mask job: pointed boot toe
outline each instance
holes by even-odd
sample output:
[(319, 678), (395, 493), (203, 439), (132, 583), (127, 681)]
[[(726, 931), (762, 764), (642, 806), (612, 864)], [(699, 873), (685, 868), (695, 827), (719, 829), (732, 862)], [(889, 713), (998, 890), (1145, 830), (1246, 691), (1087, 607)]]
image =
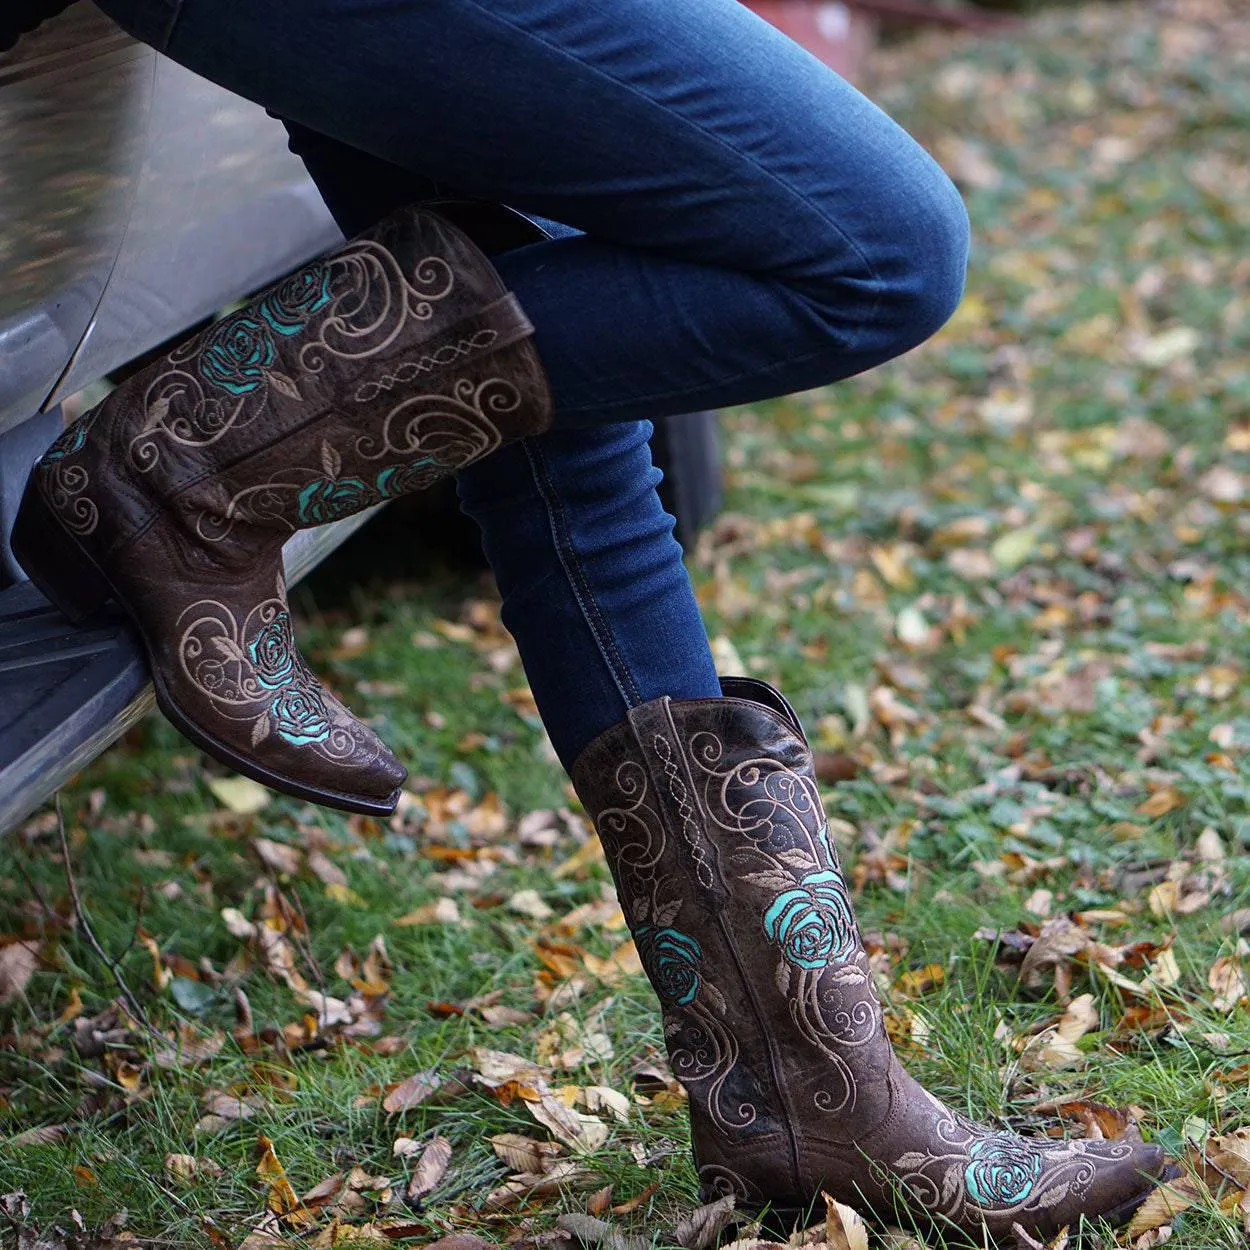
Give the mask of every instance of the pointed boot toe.
[(294, 646), (282, 572), (281, 547), (294, 531), (332, 522), (428, 486), (511, 441), (541, 433), (551, 424), (551, 399), (530, 323), (489, 262), (465, 235), (435, 213), (406, 207), (330, 256), (311, 262), (125, 381), (53, 443), (31, 474), (13, 533), (13, 553), (48, 599), (77, 622), (110, 596), (126, 610), (144, 640), (161, 709), (191, 740), (233, 768), (281, 792), (348, 810), (384, 815), (394, 809), (405, 770), (377, 737), (323, 690)]
[(1086, 1142), (1086, 1155), (1093, 1163), (1095, 1169), (1087, 1200), (1082, 1201), (1080, 1213), (1088, 1219), (1101, 1219), (1114, 1226), (1127, 1222), (1158, 1184), (1169, 1177), (1169, 1160), (1164, 1150), (1155, 1144), (1125, 1140), (1102, 1143)]

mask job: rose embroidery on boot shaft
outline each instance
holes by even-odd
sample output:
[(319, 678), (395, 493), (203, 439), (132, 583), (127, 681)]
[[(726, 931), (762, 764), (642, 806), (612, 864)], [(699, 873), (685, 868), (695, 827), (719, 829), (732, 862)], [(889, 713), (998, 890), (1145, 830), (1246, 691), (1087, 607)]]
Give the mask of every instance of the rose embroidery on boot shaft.
[(393, 498), (426, 487), (439, 473), (444, 467), (431, 455), (409, 463), (392, 466), (379, 473), (376, 482), (376, 489), (383, 498)]
[(326, 707), (319, 693), (314, 690), (296, 687), (287, 690), (277, 696), (270, 707), (278, 734), (293, 745), (300, 746), (323, 742), (330, 736), (331, 728)]
[(352, 514), (378, 501), (375, 493), (359, 478), (347, 477), (338, 479), (318, 479), (301, 488), (298, 497), (298, 517), (306, 525), (321, 525)]
[(274, 363), (276, 354), (274, 345), (265, 325), (245, 313), (225, 318), (209, 331), (202, 350), (199, 365), (201, 374), (211, 383), (237, 396), (248, 394), (262, 386), (265, 373)]
[(674, 1005), (685, 1006), (692, 1002), (698, 994), (700, 983), (698, 968), (704, 954), (697, 940), (671, 928), (659, 928), (645, 924), (636, 927), (634, 938), (641, 962), (657, 993), (664, 1002)]
[(269, 690), (277, 689), (285, 684), (294, 673), (294, 642), (290, 620), (287, 612), (279, 612), (274, 619), (263, 627), (247, 646), (247, 654), (252, 663), (256, 678), (262, 687)]
[(1013, 1205), (1025, 1200), (1032, 1191), (1042, 1171), (1042, 1161), (1039, 1154), (1023, 1140), (1006, 1134), (997, 1134), (976, 1140), (969, 1147), (964, 1179), (969, 1196), (980, 1206)]
[(330, 302), (330, 270), (324, 263), (318, 263), (306, 266), (291, 275), (263, 297), (258, 307), (259, 314), (276, 333), (288, 337), (298, 334), (310, 317)]
[(840, 873), (825, 870), (806, 874), (796, 888), (782, 892), (767, 909), (763, 923), (768, 939), (781, 947), (783, 955), (787, 961), (805, 970), (821, 970), (831, 963), (844, 961), (855, 951), (857, 941), (853, 916)]

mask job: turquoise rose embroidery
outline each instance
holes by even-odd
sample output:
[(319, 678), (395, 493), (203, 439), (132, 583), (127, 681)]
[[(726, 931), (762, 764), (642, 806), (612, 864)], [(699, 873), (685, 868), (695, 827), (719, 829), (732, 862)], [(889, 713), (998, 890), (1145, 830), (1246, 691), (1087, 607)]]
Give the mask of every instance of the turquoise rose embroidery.
[(360, 478), (349, 477), (337, 479), (318, 479), (303, 487), (298, 496), (298, 516), (301, 521), (310, 525), (319, 525), (353, 514), (378, 501), (377, 495)]
[(693, 1002), (701, 985), (697, 967), (703, 956), (700, 945), (695, 939), (672, 928), (659, 929), (651, 925), (641, 925), (634, 931), (634, 939), (643, 967), (661, 999), (674, 1005), (683, 1006)]
[(826, 870), (806, 874), (796, 888), (785, 891), (776, 898), (765, 913), (764, 928), (769, 940), (779, 945), (786, 960), (802, 969), (819, 970), (849, 957), (856, 945), (855, 926), (843, 879), (838, 872)]
[(247, 646), (247, 652), (257, 679), (264, 688), (274, 690), (285, 684), (293, 674), (295, 666), (293, 640), (290, 620), (287, 612), (280, 612), (272, 621), (263, 627)]
[(67, 429), (41, 458), (43, 463), (53, 463), (79, 451), (85, 443), (87, 433), (99, 410), (98, 406), (80, 418)]
[(200, 355), (199, 370), (207, 381), (235, 395), (243, 395), (256, 390), (263, 384), (265, 372), (275, 363), (275, 349), (266, 327), (247, 314), (225, 318), (210, 330)]
[(331, 731), (327, 710), (321, 697), (315, 690), (296, 688), (289, 689), (275, 697), (270, 707), (277, 733), (292, 745), (301, 746), (326, 741)]
[(969, 1161), (965, 1168), (964, 1178), (967, 1191), (972, 1200), (982, 1207), (1017, 1204), (1025, 1200), (1032, 1191), (1042, 1171), (1041, 1156), (1023, 1140), (1006, 1134), (998, 1134), (976, 1140), (969, 1149)]
[(289, 337), (298, 333), (311, 316), (330, 302), (330, 269), (323, 263), (316, 263), (304, 267), (291, 275), (263, 297), (258, 307), (259, 314), (276, 333)]
[(376, 478), (376, 490), (385, 499), (394, 498), (416, 490), (425, 488), (443, 467), (437, 459), (428, 456), (416, 461), (384, 469)]

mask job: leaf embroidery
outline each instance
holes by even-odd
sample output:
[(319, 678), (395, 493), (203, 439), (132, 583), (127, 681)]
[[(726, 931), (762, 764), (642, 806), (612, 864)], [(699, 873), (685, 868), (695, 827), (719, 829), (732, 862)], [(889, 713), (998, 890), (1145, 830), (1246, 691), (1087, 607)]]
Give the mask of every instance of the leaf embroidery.
[(267, 375), (269, 381), (280, 393), (297, 400), (302, 400), (302, 396), (296, 384), (290, 377), (276, 370), (270, 370)]
[(654, 913), (654, 922), (656, 926), (663, 928), (672, 925), (680, 911), (682, 904), (681, 900), (677, 900), (664, 905), (656, 907)]
[(795, 885), (794, 879), (783, 873), (776, 871), (765, 871), (745, 875), (740, 879), (746, 883), (763, 887), (774, 892), (781, 891), (789, 889)]
[(806, 852), (798, 848), (790, 848), (779, 852), (778, 858), (788, 865), (801, 871), (806, 872), (817, 867), (816, 861)]
[(171, 399), (169, 395), (162, 395), (153, 402), (148, 409), (143, 427), (144, 431), (150, 430), (159, 426), (165, 421), (171, 404)]
[(341, 468), (341, 456), (328, 442), (323, 441), (321, 447), (321, 460), (323, 471), (328, 478), (337, 479)]
[(703, 997), (718, 1014), (723, 1016), (727, 1013), (728, 1005), (723, 995), (718, 988), (707, 981), (703, 981), (701, 988)]
[(271, 729), (268, 713), (258, 718), (254, 723), (251, 735), (251, 745), (254, 747), (258, 745), (268, 737)]
[(898, 1170), (911, 1171), (922, 1168), (928, 1160), (929, 1156), (921, 1152), (912, 1151), (904, 1154), (894, 1161), (893, 1167)]

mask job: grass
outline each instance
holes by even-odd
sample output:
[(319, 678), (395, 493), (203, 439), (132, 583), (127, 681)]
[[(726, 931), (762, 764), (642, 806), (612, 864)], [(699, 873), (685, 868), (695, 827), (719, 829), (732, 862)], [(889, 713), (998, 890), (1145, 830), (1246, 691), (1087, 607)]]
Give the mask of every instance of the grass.
[[(966, 303), (938, 339), (901, 361), (837, 388), (726, 414), (728, 510), (692, 552), (691, 568), (719, 654), (782, 686), (797, 704), (830, 778), (828, 796), (865, 929), (875, 934), (910, 1069), (970, 1115), (1037, 1130), (1057, 1123), (1034, 1103), (1075, 1098), (1140, 1108), (1146, 1132), (1178, 1151), (1246, 1121), (1250, 1022), (1245, 1003), (1217, 1005), (1212, 969), (1235, 967), (1247, 948), (1221, 921), (1250, 902), (1250, 699), (1246, 688), (1250, 510), (1250, 193), (1243, 155), (1250, 110), (1246, 28), (1234, 2), (1175, 2), (1047, 14), (1009, 41), (924, 38), (881, 55), (873, 95), (930, 145), (962, 183), (977, 239)], [(441, 1106), (386, 1113), (385, 1089), (420, 1069), (456, 1070), (478, 1045), (544, 1059), (606, 1032), (611, 1058), (566, 1056), (552, 1083), (633, 1091), (636, 1066), (663, 1053), (659, 1025), (645, 981), (590, 977), (572, 953), (586, 992), (561, 1005), (561, 943), (606, 961), (625, 936), (600, 922), (535, 943), (545, 923), (513, 909), (533, 889), (556, 917), (601, 900), (608, 880), (573, 822), (555, 819), (549, 845), (522, 844), (516, 822), (572, 801), (524, 700), (522, 680), (475, 571), (429, 562), (345, 592), (332, 568), (298, 596), (305, 647), (318, 670), (400, 750), (420, 799), (388, 825), (275, 799), (254, 815), (227, 811), (208, 787), (220, 771), (154, 718), (95, 763), (62, 795), (75, 871), (92, 923), (156, 1028), (222, 1040), (215, 1056), (161, 1066), (138, 1029), (102, 1018), (119, 991), (72, 924), (55, 823), (46, 812), (0, 846), (0, 934), (39, 944), (40, 966), (0, 1015), (0, 1192), (25, 1189), (36, 1227), (99, 1225), (123, 1207), (140, 1238), (181, 1246), (238, 1245), (264, 1212), (267, 1184), (256, 1176), (258, 1135), (270, 1137), (297, 1193), (353, 1165), (400, 1185), (414, 1165), (391, 1154), (396, 1137), (450, 1139), (453, 1165), (414, 1215), (425, 1242), (454, 1227), (510, 1244), (541, 1235), (588, 1200), (575, 1189), (492, 1215), (480, 1205), (508, 1173), (487, 1138), (502, 1132), (548, 1137), (524, 1108), (477, 1091)], [(620, 1203), (658, 1182), (657, 1192), (614, 1225), (663, 1245), (697, 1200), (681, 1107), (662, 1097), (638, 1103), (585, 1165)], [(1065, 964), (1072, 994), (1093, 993), (1100, 1018), (1073, 1066), (1027, 1070), (1019, 1040), (1062, 1010), (1053, 974), (1025, 987), (1010, 936), (1068, 914), (1108, 948), (1149, 942), (1117, 970), (1139, 983), (1152, 969), (1166, 984), (1138, 996), (1086, 964)], [(303, 976), (342, 1000), (351, 992), (335, 961), (385, 935), (389, 995), (371, 1001), (380, 1038), (316, 1029), (289, 983), (265, 973), (221, 916), (231, 907), (297, 939)], [(1208, 1250), (1245, 1244), (1237, 1220), (1200, 1203), (1175, 1221), (1171, 1247)], [(196, 1134), (208, 1090), (255, 1096), (249, 1119)], [(342, 1219), (361, 1239), (390, 1209), (371, 1181)], [(496, 1004), (535, 1016), (494, 1027), (478, 1011), (438, 1014), (498, 990)], [(457, 899), (463, 924), (395, 924), (446, 894)], [(258, 836), (298, 851), (292, 873), (263, 866)], [(166, 1171), (170, 1153), (208, 1161), (189, 1182)], [(904, 974), (933, 963), (941, 982), (909, 995)], [(236, 1037), (236, 986), (246, 993), (255, 1030)], [(310, 868), (317, 848), (345, 875), (336, 886)], [(307, 929), (277, 908), (276, 896), (298, 901)], [(1128, 1028), (1143, 1005), (1158, 1013), (1144, 1028)], [(474, 884), (445, 875), (493, 869)]]

